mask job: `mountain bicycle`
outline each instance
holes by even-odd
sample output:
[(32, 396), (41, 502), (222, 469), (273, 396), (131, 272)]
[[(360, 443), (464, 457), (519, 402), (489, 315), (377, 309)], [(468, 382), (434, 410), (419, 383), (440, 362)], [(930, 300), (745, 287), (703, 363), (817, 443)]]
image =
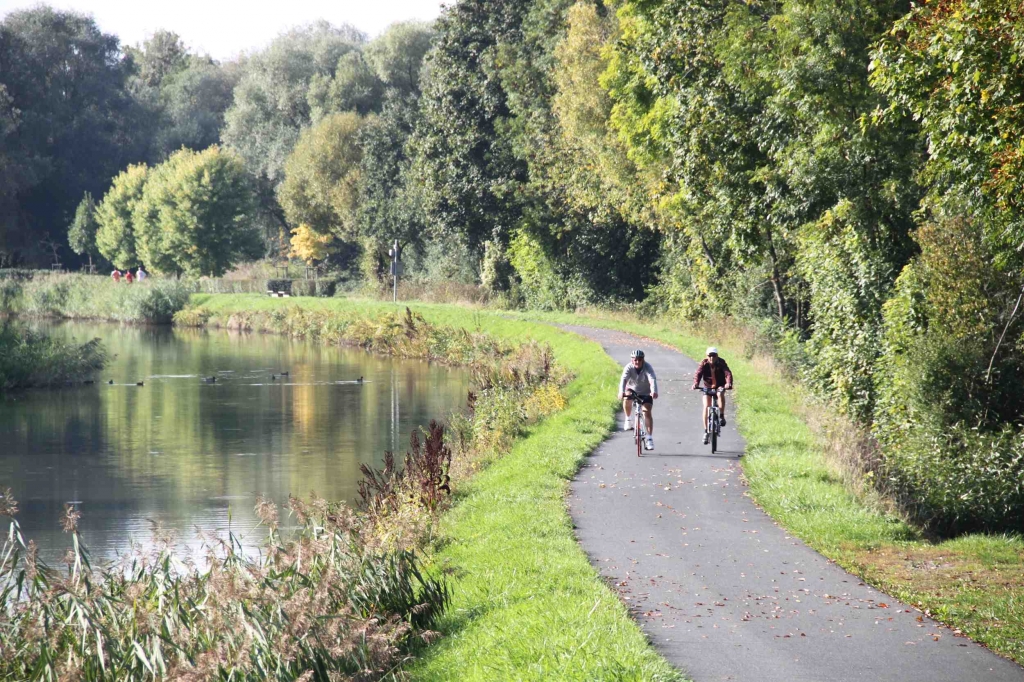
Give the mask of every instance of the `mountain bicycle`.
[(711, 404), (708, 410), (706, 430), (710, 437), (711, 452), (714, 454), (717, 449), (717, 440), (721, 432), (720, 413), (720, 409), (718, 405), (717, 394), (724, 391), (724, 388), (720, 387), (716, 389), (709, 389), (704, 387), (697, 388), (704, 394), (712, 397)]
[(641, 457), (645, 441), (647, 434), (645, 420), (643, 417), (643, 408), (645, 404), (649, 404), (653, 402), (651, 396), (642, 396), (638, 394), (632, 389), (626, 390), (626, 396), (632, 403), (632, 417), (634, 421), (634, 438), (637, 449), (637, 456)]

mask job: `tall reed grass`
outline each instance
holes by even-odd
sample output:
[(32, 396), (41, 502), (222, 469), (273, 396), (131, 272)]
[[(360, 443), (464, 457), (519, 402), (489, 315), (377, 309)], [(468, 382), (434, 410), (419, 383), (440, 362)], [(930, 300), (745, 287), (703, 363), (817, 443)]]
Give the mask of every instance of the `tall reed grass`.
[(0, 391), (12, 389), (61, 385), (71, 382), (75, 383), (87, 380), (106, 365), (107, 356), (98, 338), (81, 344), (55, 339), (7, 320), (0, 322)]
[(97, 319), (137, 323), (169, 323), (175, 313), (183, 308), (196, 287), (195, 283), (182, 280), (153, 278), (130, 284), (124, 282), (116, 283), (104, 276), (73, 274), (43, 274), (24, 281), (6, 280), (0, 294), (6, 312), (32, 316)]
[(159, 679), (189, 680), (280, 681), (376, 680), (390, 674), (418, 645), (434, 638), (431, 627), (450, 599), (444, 582), (423, 576), (414, 554), (405, 550), (380, 554), (361, 543), (357, 515), (342, 505), (315, 499), (306, 504), (293, 498), (288, 506), (300, 529), (286, 540), (278, 531), (278, 511), (270, 501), (258, 500), (256, 509), (268, 531), (266, 545), (258, 558), (246, 557), (234, 536), (225, 541), (207, 540), (204, 572), (175, 558), (167, 547), (148, 555), (137, 552), (115, 566), (94, 570), (77, 530), (79, 514), (68, 504), (63, 523), (72, 541), (62, 570), (39, 561), (34, 543), (24, 541), (16, 516), (17, 504), (8, 489), (0, 501), (0, 514), (11, 520), (0, 558), (0, 679), (111, 681)]

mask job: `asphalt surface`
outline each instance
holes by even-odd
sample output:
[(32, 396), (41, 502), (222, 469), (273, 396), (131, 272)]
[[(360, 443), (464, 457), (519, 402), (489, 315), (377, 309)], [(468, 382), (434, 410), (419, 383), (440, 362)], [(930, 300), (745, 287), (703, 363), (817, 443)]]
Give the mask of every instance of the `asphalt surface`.
[[(724, 428), (716, 456), (701, 441), (700, 394), (690, 390), (696, 363), (678, 352), (616, 332), (569, 326), (569, 330), (600, 342), (613, 359), (625, 365), (633, 348), (642, 347), (658, 375), (660, 396), (655, 405), (654, 451), (637, 458), (631, 432), (617, 431), (590, 456), (571, 485), (570, 509), (579, 540), (594, 566), (623, 599), (657, 650), (696, 682), (728, 680), (767, 682), (881, 681), (906, 682), (1023, 681), (1024, 669), (924, 616), (919, 611), (869, 587), (789, 535), (750, 500), (741, 481), (740, 462), (745, 442), (734, 432), (734, 404), (727, 405), (728, 426)], [(743, 377), (738, 375), (732, 397), (742, 400)]]

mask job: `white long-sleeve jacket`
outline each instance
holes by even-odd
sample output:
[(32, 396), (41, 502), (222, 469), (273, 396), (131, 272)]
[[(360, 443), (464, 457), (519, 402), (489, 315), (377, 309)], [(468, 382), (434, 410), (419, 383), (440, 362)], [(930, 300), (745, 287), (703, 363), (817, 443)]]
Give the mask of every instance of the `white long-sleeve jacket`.
[(626, 388), (632, 388), (637, 394), (644, 395), (651, 395), (658, 392), (656, 375), (654, 370), (650, 363), (645, 361), (640, 371), (634, 368), (632, 362), (628, 363), (624, 366), (620, 381), (618, 393), (624, 395)]

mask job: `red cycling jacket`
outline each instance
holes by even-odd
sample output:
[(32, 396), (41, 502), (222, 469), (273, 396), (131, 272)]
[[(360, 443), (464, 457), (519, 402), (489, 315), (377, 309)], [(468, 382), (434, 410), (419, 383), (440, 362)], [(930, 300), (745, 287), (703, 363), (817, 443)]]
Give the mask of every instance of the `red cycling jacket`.
[(733, 378), (731, 372), (726, 362), (723, 358), (719, 357), (713, 361), (708, 358), (704, 358), (698, 366), (694, 375), (693, 385), (692, 389), (697, 389), (702, 379), (705, 386), (710, 389), (714, 389), (719, 387), (732, 388)]

